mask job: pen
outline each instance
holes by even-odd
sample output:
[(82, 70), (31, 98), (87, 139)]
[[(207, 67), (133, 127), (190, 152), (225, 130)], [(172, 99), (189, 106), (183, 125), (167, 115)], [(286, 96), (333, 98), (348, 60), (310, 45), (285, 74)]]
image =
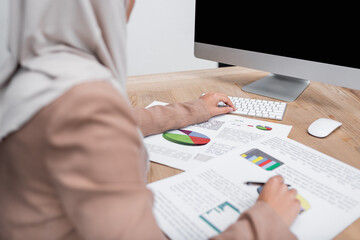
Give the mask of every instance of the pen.
[[(244, 183), (247, 185), (255, 185), (262, 186), (266, 183), (264, 182), (258, 182), (248, 181)], [(285, 184), (289, 187), (292, 185), (289, 184)]]

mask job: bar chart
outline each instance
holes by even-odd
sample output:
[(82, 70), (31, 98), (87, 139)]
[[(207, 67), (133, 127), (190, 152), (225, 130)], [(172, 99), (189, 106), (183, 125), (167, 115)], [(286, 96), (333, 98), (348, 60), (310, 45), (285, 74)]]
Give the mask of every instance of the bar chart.
[(284, 164), (284, 163), (273, 157), (269, 155), (258, 149), (252, 149), (240, 155), (242, 157), (246, 159), (260, 167), (268, 171), (274, 170)]
[(238, 219), (240, 215), (240, 211), (234, 206), (227, 201), (225, 201), (225, 202), (199, 216), (205, 223), (218, 233), (220, 233), (226, 229), (227, 227), (233, 223)]

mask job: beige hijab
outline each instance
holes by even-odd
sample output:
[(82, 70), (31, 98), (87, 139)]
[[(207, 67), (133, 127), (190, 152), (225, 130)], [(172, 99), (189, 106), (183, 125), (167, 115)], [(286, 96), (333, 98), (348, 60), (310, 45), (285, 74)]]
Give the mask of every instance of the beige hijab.
[(76, 84), (91, 81), (107, 81), (114, 85), (121, 93), (125, 94), (126, 64), (126, 13), (128, 0), (0, 0), (0, 27), (5, 30), (0, 35), (0, 142), (7, 136), (21, 127), (42, 108), (50, 103)]

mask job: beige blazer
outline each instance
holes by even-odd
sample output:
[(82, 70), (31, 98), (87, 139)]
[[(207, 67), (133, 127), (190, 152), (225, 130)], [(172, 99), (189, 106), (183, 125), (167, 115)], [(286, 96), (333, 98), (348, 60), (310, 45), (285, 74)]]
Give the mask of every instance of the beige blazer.
[[(96, 240), (119, 239), (161, 239), (166, 238), (157, 225), (152, 211), (153, 197), (152, 192), (146, 188), (146, 167), (147, 155), (138, 128), (145, 136), (207, 120), (210, 116), (206, 109), (205, 103), (201, 100), (146, 109), (131, 109), (128, 103), (110, 84), (103, 82), (91, 82), (75, 86), (54, 102), (44, 108), (21, 129), (8, 137), (0, 144), (0, 239), (34, 239), (38, 240), (65, 239), (91, 239)], [(295, 237), (277, 214), (265, 202), (258, 202), (240, 217), (238, 221), (214, 239), (291, 239)]]

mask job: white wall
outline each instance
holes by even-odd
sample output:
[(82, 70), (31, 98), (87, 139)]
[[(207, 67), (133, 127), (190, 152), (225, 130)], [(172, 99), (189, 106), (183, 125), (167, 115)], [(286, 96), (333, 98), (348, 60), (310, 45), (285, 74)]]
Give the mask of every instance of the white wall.
[(195, 0), (137, 0), (128, 25), (128, 76), (156, 73), (173, 72), (200, 69), (213, 68), (217, 67), (217, 63), (195, 58), (193, 53), (194, 37), (194, 32)]

